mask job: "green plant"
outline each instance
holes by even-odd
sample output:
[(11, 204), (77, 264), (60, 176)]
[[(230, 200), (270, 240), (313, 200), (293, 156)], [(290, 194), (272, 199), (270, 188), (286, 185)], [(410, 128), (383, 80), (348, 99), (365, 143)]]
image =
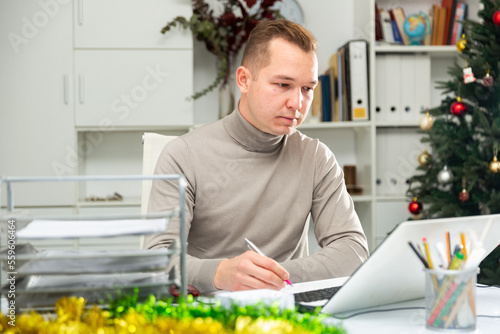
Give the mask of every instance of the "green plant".
[(196, 99), (210, 92), (218, 86), (222, 88), (227, 84), (229, 77), (234, 73), (230, 73), (231, 65), (234, 61), (240, 50), (248, 38), (251, 31), (256, 25), (259, 20), (274, 20), (282, 17), (274, 5), (282, 0), (218, 0), (221, 7), (217, 15), (214, 11), (204, 0), (192, 0), (193, 10), (192, 16), (188, 19), (179, 15), (173, 19), (164, 26), (161, 31), (164, 34), (169, 31), (174, 27), (178, 26), (184, 29), (189, 29), (197, 40), (202, 41), (205, 45), (208, 51), (216, 56), (217, 62), (217, 75), (215, 79), (209, 86), (202, 90), (193, 94), (191, 98)]

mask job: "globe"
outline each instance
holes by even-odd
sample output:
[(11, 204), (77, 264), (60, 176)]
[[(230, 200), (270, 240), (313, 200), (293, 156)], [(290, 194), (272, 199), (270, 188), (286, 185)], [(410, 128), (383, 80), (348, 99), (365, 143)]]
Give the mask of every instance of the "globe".
[(429, 17), (421, 11), (417, 14), (412, 14), (407, 16), (404, 23), (403, 27), (404, 31), (407, 35), (412, 45), (417, 45), (421, 44), (421, 41), (425, 39), (425, 37), (429, 35), (431, 31), (431, 25)]

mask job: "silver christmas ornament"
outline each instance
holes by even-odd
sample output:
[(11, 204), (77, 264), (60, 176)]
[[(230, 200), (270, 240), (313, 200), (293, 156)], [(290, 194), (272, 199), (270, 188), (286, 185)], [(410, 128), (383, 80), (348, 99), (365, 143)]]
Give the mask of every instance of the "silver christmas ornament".
[(440, 184), (444, 184), (450, 182), (453, 176), (451, 172), (446, 165), (445, 165), (443, 169), (438, 173), (437, 179)]

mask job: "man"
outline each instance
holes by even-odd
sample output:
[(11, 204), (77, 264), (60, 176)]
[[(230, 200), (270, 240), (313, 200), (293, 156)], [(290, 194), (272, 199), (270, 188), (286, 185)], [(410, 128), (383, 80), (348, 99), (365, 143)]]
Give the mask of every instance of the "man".
[[(230, 291), (260, 288), (279, 289), (285, 286), (285, 279), (297, 282), (351, 275), (368, 256), (366, 239), (343, 180), (343, 173), (332, 152), (323, 144), (300, 133), (296, 129), (305, 119), (313, 98), (313, 90), (318, 82), (317, 43), (312, 34), (299, 25), (285, 20), (261, 21), (249, 36), (241, 64), (235, 76), (241, 95), (238, 107), (233, 113), (221, 120), (188, 133), (167, 144), (160, 157), (155, 172), (164, 174), (181, 173), (187, 178), (187, 219), (188, 240), (187, 275), (188, 282), (204, 292), (220, 289)], [(174, 208), (178, 194), (174, 183), (163, 181), (154, 181), (148, 211), (161, 211)], [(166, 232), (146, 239), (146, 248), (168, 247), (178, 235), (178, 221), (171, 224)], [(307, 241), (309, 213), (314, 224), (314, 232), (322, 249), (308, 256)], [(248, 250), (244, 238), (253, 241), (268, 257), (263, 256)]]

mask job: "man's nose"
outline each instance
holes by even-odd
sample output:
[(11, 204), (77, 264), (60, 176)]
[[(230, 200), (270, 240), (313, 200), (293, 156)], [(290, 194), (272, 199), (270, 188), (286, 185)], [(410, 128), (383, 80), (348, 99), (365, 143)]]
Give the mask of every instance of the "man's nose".
[(298, 90), (291, 90), (290, 95), (291, 93), (291, 95), (288, 100), (288, 108), (295, 110), (300, 110), (302, 106), (303, 98), (304, 98), (302, 93), (301, 89), (296, 89)]

